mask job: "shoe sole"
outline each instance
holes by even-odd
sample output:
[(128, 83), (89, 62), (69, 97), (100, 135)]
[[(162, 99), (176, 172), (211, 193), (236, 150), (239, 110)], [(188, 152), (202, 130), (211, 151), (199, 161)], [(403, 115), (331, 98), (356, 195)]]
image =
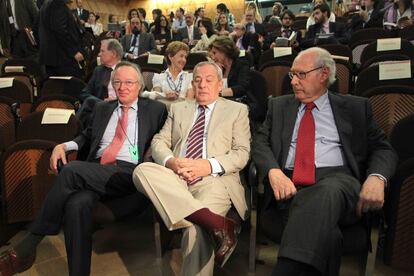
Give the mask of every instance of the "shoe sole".
[(236, 241), (233, 247), (229, 249), (228, 253), (224, 256), (223, 262), (221, 263), (220, 268), (223, 268), (226, 263), (234, 251), (237, 245), (238, 241)]

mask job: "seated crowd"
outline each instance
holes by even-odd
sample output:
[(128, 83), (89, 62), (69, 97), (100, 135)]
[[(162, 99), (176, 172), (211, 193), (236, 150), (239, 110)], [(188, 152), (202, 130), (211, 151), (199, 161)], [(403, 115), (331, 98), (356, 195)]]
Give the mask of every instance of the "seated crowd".
[[(271, 12), (263, 21), (256, 5), (249, 4), (242, 19), (238, 22), (224, 3), (218, 5), (215, 19), (208, 18), (203, 7), (194, 13), (178, 7), (173, 21), (159, 9), (152, 10), (153, 22), (146, 21), (146, 11), (141, 8), (129, 10), (125, 27), (113, 15), (105, 31), (97, 14), (83, 9), (82, 0), (76, 0), (77, 9), (70, 11), (65, 0), (45, 0), (39, 11), (35, 6), (23, 11), (39, 18), (38, 24), (23, 21), (11, 11), (18, 25), (10, 24), (13, 31), (0, 29), (2, 52), (6, 57), (25, 58), (36, 56), (48, 75), (74, 76), (87, 80), (87, 85), (79, 94), (80, 107), (76, 113), (85, 130), (72, 141), (59, 144), (53, 149), (50, 165), (57, 172), (59, 162), (63, 165), (37, 216), (20, 242), (0, 255), (0, 275), (9, 276), (30, 269), (35, 259), (37, 246), (45, 236), (57, 234), (63, 227), (70, 275), (90, 275), (93, 227), (93, 210), (98, 201), (138, 194), (139, 205), (132, 209), (137, 214), (152, 204), (169, 230), (182, 229), (182, 275), (213, 275), (215, 264), (222, 268), (235, 248), (240, 227), (239, 223), (228, 215), (233, 210), (243, 220), (247, 218), (248, 208), (240, 174), (251, 158), (255, 162), (265, 189), (264, 209), (274, 206), (286, 216), (283, 235), (273, 275), (338, 275), (342, 246), (340, 226), (355, 224), (366, 211), (382, 209), (384, 201), (384, 189), (395, 170), (398, 159), (384, 133), (374, 121), (369, 102), (365, 98), (334, 93), (328, 88), (335, 81), (336, 64), (329, 52), (316, 46), (323, 44), (347, 44), (355, 30), (375, 27), (406, 28), (413, 24), (414, 8), (410, 0), (398, 0), (379, 7), (379, 0), (361, 0), (360, 9), (351, 12), (346, 23), (341, 23), (324, 0), (316, 0), (304, 33), (293, 28), (295, 14), (276, 1)], [(293, 94), (269, 99), (267, 115), (256, 133), (251, 133), (250, 121), (252, 84), (251, 70), (258, 65), (262, 52), (279, 46), (276, 39), (290, 37), (294, 31), (296, 35), (290, 45), (297, 53), (289, 72)], [(153, 74), (150, 92), (136, 60), (153, 54), (164, 54), (168, 68), (164, 71)], [(93, 51), (85, 51), (84, 33), (93, 34), (100, 64), (90, 68), (96, 58)], [(184, 70), (190, 53), (203, 53), (207, 61), (200, 62), (190, 71)], [(38, 42), (38, 50), (25, 41), (21, 30), (26, 25), (33, 29)], [(66, 161), (66, 152), (83, 149), (88, 146), (86, 160)], [(9, 18), (6, 5), (0, 13)], [(90, 77), (85, 78), (85, 66), (91, 71)], [(321, 39), (319, 34), (332, 34)]]

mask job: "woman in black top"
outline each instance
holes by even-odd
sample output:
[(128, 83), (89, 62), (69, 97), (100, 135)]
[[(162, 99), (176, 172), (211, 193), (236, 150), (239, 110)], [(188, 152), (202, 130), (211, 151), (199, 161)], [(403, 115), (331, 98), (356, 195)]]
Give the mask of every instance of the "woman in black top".
[(156, 45), (164, 45), (171, 41), (172, 40), (171, 33), (168, 21), (166, 17), (167, 16), (161, 15), (156, 18), (154, 25), (154, 29), (152, 33), (153, 33)]

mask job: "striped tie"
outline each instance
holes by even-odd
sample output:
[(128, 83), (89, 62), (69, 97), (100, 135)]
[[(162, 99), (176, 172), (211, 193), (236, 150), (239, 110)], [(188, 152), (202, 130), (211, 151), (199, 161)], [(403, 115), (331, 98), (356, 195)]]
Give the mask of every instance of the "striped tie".
[[(189, 134), (187, 141), (187, 148), (185, 157), (193, 159), (201, 159), (203, 150), (203, 140), (205, 124), (205, 106), (198, 106), (199, 112), (198, 116)], [(203, 179), (200, 177), (188, 183), (188, 185), (192, 185)]]

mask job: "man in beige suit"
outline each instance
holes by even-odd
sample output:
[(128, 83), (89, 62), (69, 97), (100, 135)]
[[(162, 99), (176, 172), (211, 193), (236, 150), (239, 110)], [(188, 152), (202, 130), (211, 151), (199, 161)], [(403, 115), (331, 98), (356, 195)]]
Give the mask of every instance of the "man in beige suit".
[[(187, 101), (173, 104), (166, 122), (160, 133), (154, 136), (151, 147), (153, 157), (156, 163), (143, 163), (135, 169), (133, 176), (134, 183), (139, 190), (150, 198), (169, 230), (184, 228), (182, 243), (183, 258), (182, 275), (213, 275), (214, 262), (222, 267), (236, 246), (235, 222), (225, 216), (233, 204), (241, 218), (245, 218), (247, 208), (243, 187), (240, 182), (239, 171), (243, 169), (249, 159), (250, 145), (250, 133), (247, 106), (218, 97), (223, 85), (221, 69), (215, 64), (210, 62), (202, 62), (195, 67), (192, 85), (195, 92), (196, 101)], [(211, 243), (210, 235), (215, 240), (216, 248)]]

